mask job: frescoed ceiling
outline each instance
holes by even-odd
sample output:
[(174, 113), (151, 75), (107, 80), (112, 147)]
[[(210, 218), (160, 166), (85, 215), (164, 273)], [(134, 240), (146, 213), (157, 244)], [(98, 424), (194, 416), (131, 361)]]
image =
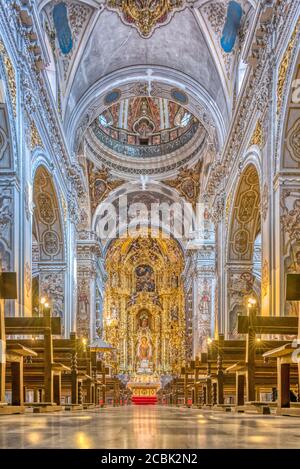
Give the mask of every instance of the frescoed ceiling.
[(118, 180), (144, 176), (176, 181), (180, 178), (180, 171), (189, 171), (198, 161), (207, 169), (223, 143), (230, 118), (236, 85), (236, 71), (242, 59), (242, 52), (258, 0), (68, 0), (36, 0), (49, 51), (53, 58), (57, 74), (56, 80), (57, 102), (70, 147), (75, 153), (84, 146), (85, 156), (101, 171), (106, 169)]
[(59, 70), (63, 115), (67, 120), (76, 105), (94, 83), (115, 70), (140, 64), (159, 65), (182, 71), (203, 85), (226, 117), (232, 88), (230, 83), (235, 65), (235, 58), (242, 46), (252, 18), (256, 0), (240, 0), (236, 1), (222, 0), (123, 0), (38, 0), (44, 28)]
[(145, 96), (122, 100), (105, 110), (95, 121), (95, 126), (112, 139), (128, 145), (158, 145), (174, 141), (179, 138), (188, 131), (191, 127), (197, 123), (197, 119), (189, 112), (179, 104), (162, 98), (154, 98)]

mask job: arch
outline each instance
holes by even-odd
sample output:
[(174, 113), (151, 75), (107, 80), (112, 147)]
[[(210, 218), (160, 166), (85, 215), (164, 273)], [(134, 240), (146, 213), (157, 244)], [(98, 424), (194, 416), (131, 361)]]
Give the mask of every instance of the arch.
[(36, 171), (34, 180), (33, 189), (34, 212), (33, 215), (35, 221), (37, 240), (39, 246), (40, 262), (63, 261), (65, 256), (64, 255), (63, 228), (58, 200), (52, 177), (44, 166), (39, 166)]
[(260, 221), (260, 188), (259, 175), (255, 166), (251, 162), (244, 170), (240, 178), (232, 209), (228, 240), (227, 261), (251, 261), (253, 254), (254, 244), (257, 233), (257, 227)]
[(261, 279), (256, 276), (257, 263), (255, 248), (258, 236), (261, 230), (260, 215), (261, 198), (260, 193), (260, 183), (259, 174), (255, 164), (248, 160), (239, 179), (232, 207), (228, 232), (226, 260), (227, 264), (226, 274), (227, 276), (227, 312), (225, 320), (226, 330), (230, 337), (236, 337), (237, 333), (237, 315), (246, 313), (246, 299), (250, 296), (254, 297), (260, 304), (260, 287)]
[[(183, 283), (180, 278), (184, 267), (184, 256), (177, 242), (172, 239), (163, 239), (143, 238), (138, 236), (114, 240), (107, 251), (105, 264), (108, 277), (105, 288), (104, 326), (105, 340), (115, 346), (118, 370), (122, 373), (138, 372), (144, 369), (155, 373), (166, 372), (179, 372), (185, 353), (185, 320)], [(151, 347), (153, 353), (148, 356), (146, 352)], [(144, 352), (141, 357), (140, 350), (144, 346)]]
[(107, 106), (105, 102), (105, 96), (113, 90), (118, 90), (121, 99), (137, 96), (136, 86), (141, 82), (148, 86), (150, 83), (157, 88), (156, 95), (173, 100), (171, 94), (173, 89), (178, 89), (186, 95), (187, 99), (186, 109), (190, 111), (194, 116), (200, 120), (207, 129), (212, 141), (216, 140), (216, 144), (220, 149), (225, 140), (226, 132), (226, 124), (222, 113), (217, 104), (210, 96), (204, 87), (195, 80), (183, 73), (167, 67), (157, 66), (153, 66), (150, 68), (146, 66), (135, 66), (131, 67), (126, 67), (122, 69), (111, 73), (97, 81), (82, 97), (77, 105), (66, 118), (66, 122), (67, 134), (70, 142), (74, 142), (75, 147), (78, 147), (80, 140), (88, 126), (96, 117), (102, 113)]
[[(35, 289), (39, 291), (39, 296), (46, 296), (51, 306), (53, 315), (58, 316), (64, 319), (65, 307), (65, 262), (64, 233), (62, 216), (57, 194), (54, 183), (53, 177), (45, 165), (39, 165), (35, 170), (33, 184), (33, 205), (34, 203), (33, 218), (32, 271), (34, 272), (35, 281), (38, 285)], [(36, 299), (33, 297), (33, 304), (36, 304)]]
[(278, 73), (277, 104), (278, 123), (277, 127), (276, 148), (276, 167), (277, 171), (287, 168), (291, 169), (297, 168), (297, 164), (300, 161), (299, 150), (295, 152), (296, 149), (293, 144), (293, 136), (299, 127), (300, 123), (299, 117), (300, 101), (299, 85), (300, 75), (300, 28), (296, 25), (291, 37), (290, 42), (283, 56)]
[[(118, 202), (122, 196), (127, 208), (131, 205), (138, 203), (143, 204), (147, 208), (147, 212), (145, 216), (141, 221), (141, 227), (146, 230), (150, 226), (148, 216), (151, 212), (151, 203), (166, 204), (172, 209), (172, 206), (181, 211), (184, 225), (174, 226), (166, 220), (160, 217), (158, 223), (151, 221), (151, 228), (158, 233), (161, 228), (165, 237), (175, 237), (183, 250), (185, 249), (188, 238), (186, 231), (187, 226), (194, 230), (195, 216), (192, 204), (186, 204), (184, 200), (175, 189), (156, 182), (147, 183), (147, 190), (141, 192), (141, 182), (134, 183), (124, 184), (111, 192), (103, 202), (99, 204), (94, 213), (92, 221), (92, 231), (98, 234), (98, 224), (101, 219), (101, 213), (104, 207), (115, 209), (117, 230), (117, 235), (123, 237), (129, 225), (119, 224)], [(102, 239), (103, 251), (105, 254), (112, 240), (109, 236)]]

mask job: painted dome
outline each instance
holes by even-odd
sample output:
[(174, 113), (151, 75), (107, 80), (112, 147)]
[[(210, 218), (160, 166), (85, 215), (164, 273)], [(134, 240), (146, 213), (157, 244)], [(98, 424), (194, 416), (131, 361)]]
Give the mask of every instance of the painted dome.
[(169, 153), (179, 148), (184, 145), (195, 135), (200, 123), (189, 111), (179, 104), (164, 98), (142, 97), (135, 97), (121, 100), (109, 107), (94, 121), (93, 130), (100, 142), (111, 149), (128, 156), (156, 156)]

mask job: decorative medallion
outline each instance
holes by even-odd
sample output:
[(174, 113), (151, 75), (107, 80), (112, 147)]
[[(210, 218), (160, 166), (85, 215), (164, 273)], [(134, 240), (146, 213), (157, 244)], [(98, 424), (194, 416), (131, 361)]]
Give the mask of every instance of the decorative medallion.
[(49, 225), (53, 224), (55, 220), (55, 214), (51, 198), (48, 194), (44, 193), (40, 193), (37, 198), (38, 202), (39, 215), (41, 220), (44, 224)]
[(258, 200), (259, 196), (257, 192), (253, 190), (248, 190), (250, 191), (245, 192), (241, 197), (240, 203), (237, 214), (237, 218), (240, 223), (249, 223), (253, 218), (255, 214), (255, 210)]
[(141, 36), (145, 38), (150, 37), (156, 27), (168, 23), (175, 12), (184, 9), (187, 3), (183, 0), (108, 0), (107, 3), (108, 8), (116, 10), (120, 13), (122, 19), (126, 24), (133, 25), (138, 31)]
[(164, 184), (176, 189), (188, 202), (193, 204), (193, 207), (195, 207), (198, 200), (199, 195), (200, 191), (200, 178), (202, 165), (202, 161), (199, 161), (194, 168), (182, 168), (179, 172), (178, 177), (174, 180), (168, 180), (164, 181)]
[(59, 251), (59, 241), (57, 233), (53, 231), (46, 231), (43, 236), (43, 246), (46, 253), (47, 254), (51, 256), (56, 255)]
[(114, 89), (104, 97), (104, 103), (109, 106), (113, 104), (119, 100), (121, 96), (121, 90), (117, 89)]
[(244, 254), (247, 252), (249, 240), (249, 232), (244, 229), (239, 229), (235, 234), (234, 239), (233, 250), (234, 250), (236, 254)]
[(187, 94), (182, 91), (182, 90), (175, 88), (171, 90), (171, 96), (175, 101), (181, 103), (179, 104), (184, 105), (188, 104), (188, 98)]

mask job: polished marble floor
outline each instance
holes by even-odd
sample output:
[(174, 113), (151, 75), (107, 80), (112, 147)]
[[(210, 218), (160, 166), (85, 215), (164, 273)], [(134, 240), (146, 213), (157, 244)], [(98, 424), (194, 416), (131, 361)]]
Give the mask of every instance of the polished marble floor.
[(221, 448), (300, 448), (300, 419), (291, 417), (259, 416), (211, 412), (194, 409), (140, 406), (136, 407), (127, 407), (99, 409), (73, 413), (29, 414), (14, 416), (0, 416), (0, 448), (80, 448), (84, 449), (103, 448), (150, 448), (156, 449)]

